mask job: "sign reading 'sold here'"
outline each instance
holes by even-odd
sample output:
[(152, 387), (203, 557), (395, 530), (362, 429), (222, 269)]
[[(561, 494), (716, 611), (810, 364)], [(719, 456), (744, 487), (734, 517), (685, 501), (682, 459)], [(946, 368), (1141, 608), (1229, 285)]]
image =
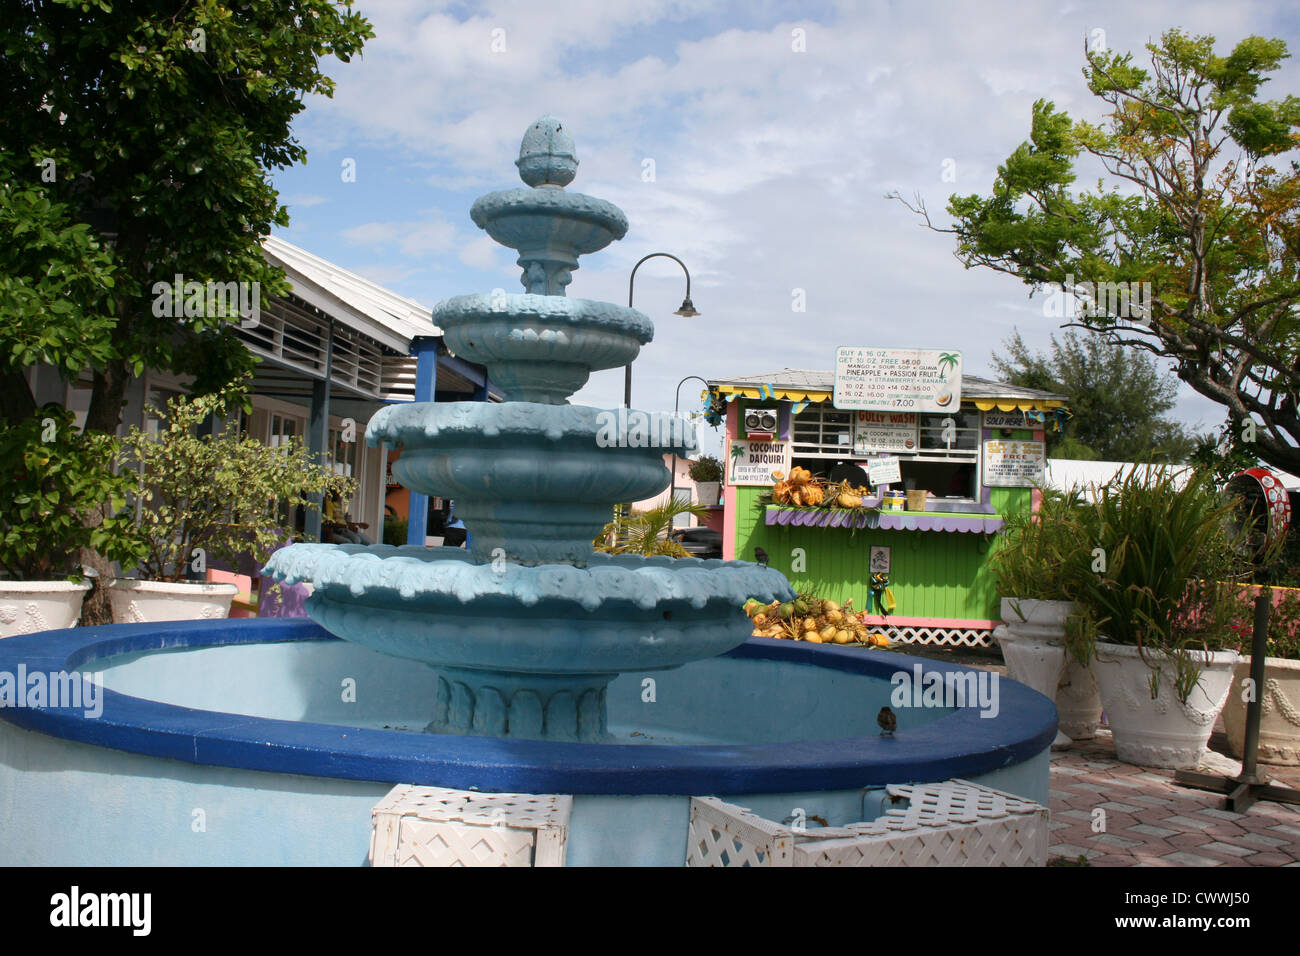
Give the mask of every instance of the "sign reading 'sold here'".
[(774, 474), (779, 473), (782, 478), (788, 478), (791, 468), (791, 447), (788, 441), (731, 440), (728, 447), (728, 483), (732, 485), (751, 486), (771, 486), (778, 480)]
[(983, 441), (983, 484), (990, 487), (1030, 487), (1043, 482), (1045, 463), (1045, 443), (1041, 441), (1020, 441), (996, 439)]
[(930, 349), (896, 349), (841, 346), (837, 348), (833, 403), (838, 409), (907, 412), (935, 412), (954, 411), (961, 406), (961, 352)]

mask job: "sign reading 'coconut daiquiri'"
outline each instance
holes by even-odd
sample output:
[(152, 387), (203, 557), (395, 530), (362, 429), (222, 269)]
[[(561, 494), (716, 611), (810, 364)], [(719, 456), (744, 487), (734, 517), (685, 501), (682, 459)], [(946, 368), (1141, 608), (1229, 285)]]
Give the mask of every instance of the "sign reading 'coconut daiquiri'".
[(927, 349), (896, 349), (841, 346), (837, 348), (833, 403), (836, 408), (848, 410), (939, 412), (954, 410), (961, 406), (961, 352)]
[(780, 478), (788, 478), (791, 468), (791, 447), (789, 441), (732, 440), (728, 444), (728, 483), (734, 486), (772, 486)]

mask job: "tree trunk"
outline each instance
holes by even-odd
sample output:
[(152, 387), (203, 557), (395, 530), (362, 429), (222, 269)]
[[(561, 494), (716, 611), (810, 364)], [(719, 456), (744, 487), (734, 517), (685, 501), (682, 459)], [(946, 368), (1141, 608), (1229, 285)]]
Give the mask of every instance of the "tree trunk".
[(126, 389), (131, 377), (124, 363), (119, 360), (110, 363), (102, 370), (94, 370), (92, 393), (84, 430), (115, 435), (120, 424)]
[(24, 375), (19, 371), (11, 369), (0, 375), (0, 416), (6, 424), (14, 426), (34, 415), (37, 409), (31, 390)]
[[(126, 388), (131, 376), (124, 363), (117, 361), (109, 363), (103, 370), (94, 370), (92, 393), (84, 430), (116, 435), (120, 423)], [(113, 624), (112, 610), (107, 591), (107, 583), (116, 573), (112, 563), (91, 548), (82, 549), (80, 560), (83, 565), (95, 571), (92, 590), (88, 592), (83, 602), (80, 623), (83, 627)], [(94, 512), (87, 516), (87, 521), (95, 523), (102, 521), (104, 515)]]

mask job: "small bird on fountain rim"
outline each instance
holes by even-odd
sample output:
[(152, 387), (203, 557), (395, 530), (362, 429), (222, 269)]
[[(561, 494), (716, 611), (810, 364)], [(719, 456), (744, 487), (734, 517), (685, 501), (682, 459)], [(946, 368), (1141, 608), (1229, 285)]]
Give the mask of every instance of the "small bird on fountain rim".
[(765, 549), (755, 546), (754, 551), (755, 561), (761, 566), (765, 567), (768, 566), (769, 560), (769, 556)]
[(897, 717), (894, 713), (888, 706), (884, 706), (880, 710), (877, 716), (877, 723), (882, 729), (882, 736), (887, 735), (892, 736), (897, 727)]

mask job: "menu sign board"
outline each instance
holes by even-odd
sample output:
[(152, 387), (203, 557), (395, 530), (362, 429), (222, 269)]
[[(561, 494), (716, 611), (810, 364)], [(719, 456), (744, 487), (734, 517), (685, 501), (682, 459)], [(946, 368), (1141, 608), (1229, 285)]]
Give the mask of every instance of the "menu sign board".
[(877, 452), (898, 452), (913, 453), (917, 450), (919, 442), (919, 416), (914, 412), (898, 413), (871, 411), (857, 411), (854, 418), (853, 445), (855, 455), (865, 456)]
[(848, 410), (939, 412), (957, 410), (960, 406), (962, 356), (960, 352), (929, 349), (896, 349), (841, 346), (837, 348), (833, 403), (836, 408)]
[(1030, 487), (1043, 482), (1045, 467), (1045, 443), (1041, 441), (1020, 441), (996, 439), (983, 441), (983, 485), (990, 487)]
[(900, 459), (895, 456), (884, 456), (867, 461), (869, 482), (873, 486), (878, 486), (902, 481)]
[(784, 441), (732, 440), (728, 443), (727, 483), (734, 486), (772, 486), (777, 480), (776, 473), (780, 474), (781, 478), (788, 478), (791, 468), (791, 444)]

